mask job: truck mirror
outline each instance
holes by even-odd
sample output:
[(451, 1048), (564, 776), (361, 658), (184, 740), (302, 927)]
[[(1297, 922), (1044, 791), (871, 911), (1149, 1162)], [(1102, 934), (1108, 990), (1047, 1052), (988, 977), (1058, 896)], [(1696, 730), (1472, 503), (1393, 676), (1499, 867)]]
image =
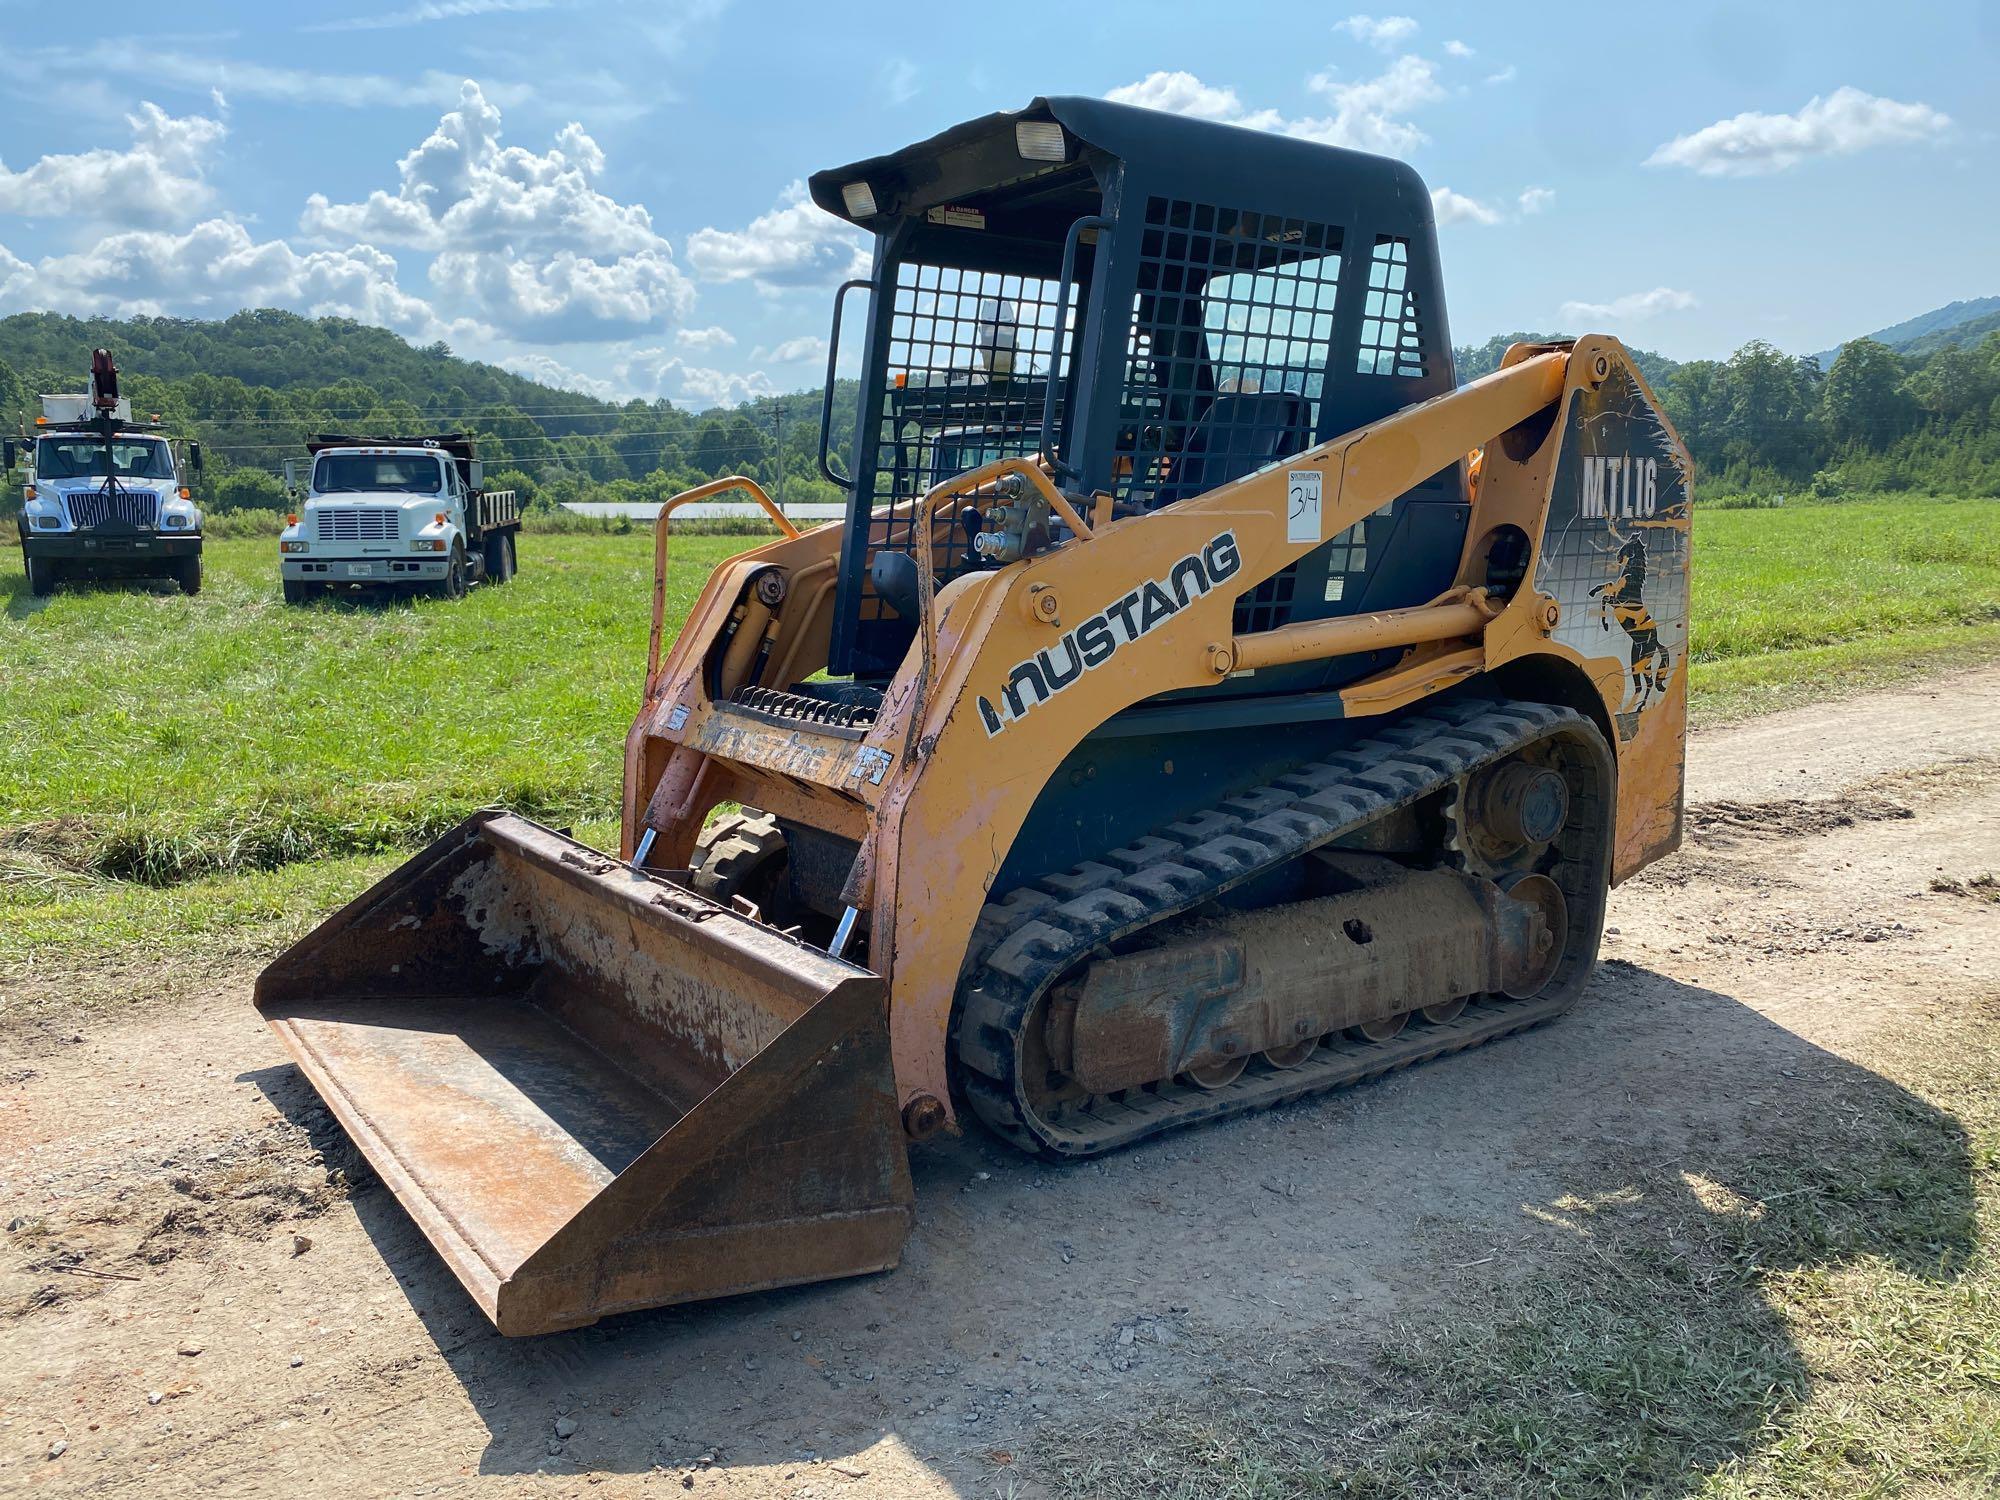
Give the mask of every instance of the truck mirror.
[(0, 465), (6, 472), (10, 472), (14, 469), (16, 462), (16, 444), (12, 439), (4, 441), (4, 460), (4, 464)]
[(475, 490), (483, 489), (483, 464), (481, 460), (474, 459), (469, 462), (469, 487)]
[(197, 441), (191, 441), (188, 446), (190, 466), (194, 472), (201, 472), (204, 462), (201, 444)]
[(298, 462), (296, 458), (286, 458), (283, 465), (284, 483), (288, 496), (295, 496), (299, 491)]

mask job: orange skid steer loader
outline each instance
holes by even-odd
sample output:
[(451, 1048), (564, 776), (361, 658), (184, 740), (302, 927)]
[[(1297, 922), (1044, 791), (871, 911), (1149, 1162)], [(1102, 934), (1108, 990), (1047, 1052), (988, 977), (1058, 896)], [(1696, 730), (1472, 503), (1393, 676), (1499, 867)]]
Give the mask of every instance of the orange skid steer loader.
[[(1571, 1006), (1595, 964), (1607, 888), (1679, 844), (1684, 754), (1690, 470), (1686, 452), (1622, 347), (1607, 337), (1511, 349), (1496, 374), (1456, 384), (1428, 193), (1411, 169), (1388, 160), (1092, 100), (1051, 98), (813, 178), (815, 201), (875, 236), (872, 274), (836, 294), (820, 465), (850, 496), (846, 520), (799, 534), (748, 479), (719, 480), (662, 507), (645, 696), (627, 743), (623, 839), (617, 859), (506, 812), (481, 813), (353, 902), (261, 975), (256, 1003), (378, 1171), (503, 1333), (542, 1333), (629, 1310), (892, 1267), (913, 1217), (908, 1144), (973, 1121), (1024, 1151), (1063, 1160), (1342, 1086), (1538, 1024)], [(671, 649), (660, 646), (668, 510), (726, 487), (760, 498), (784, 535), (718, 566)], [(862, 368), (856, 429), (832, 433), (833, 376), (846, 310)]]

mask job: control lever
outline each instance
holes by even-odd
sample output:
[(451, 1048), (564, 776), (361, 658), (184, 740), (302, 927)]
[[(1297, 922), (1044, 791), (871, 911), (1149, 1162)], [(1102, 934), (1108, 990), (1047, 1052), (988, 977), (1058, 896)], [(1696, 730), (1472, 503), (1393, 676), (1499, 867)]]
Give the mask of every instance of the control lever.
[(958, 514), (958, 524), (966, 535), (967, 550), (961, 565), (967, 567), (977, 566), (980, 560), (977, 554), (977, 540), (983, 528), (984, 518), (978, 507), (973, 505), (965, 505)]

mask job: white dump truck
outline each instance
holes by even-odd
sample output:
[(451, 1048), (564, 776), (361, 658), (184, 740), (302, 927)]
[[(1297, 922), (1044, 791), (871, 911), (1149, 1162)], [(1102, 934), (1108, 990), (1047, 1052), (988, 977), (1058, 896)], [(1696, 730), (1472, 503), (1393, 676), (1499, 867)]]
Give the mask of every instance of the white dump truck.
[(358, 586), (414, 588), (444, 598), (460, 598), (474, 582), (505, 582), (514, 575), (521, 510), (515, 491), (484, 489), (482, 468), (467, 437), (380, 438), (321, 435), (308, 440), (308, 460), (286, 460), (287, 491), (302, 502), (280, 535), (280, 566), (284, 599), (303, 604), (331, 589)]
[(88, 392), (43, 394), (34, 433), (5, 443), (5, 467), (10, 473), (22, 457), (28, 462), (17, 523), (30, 593), (47, 597), (61, 581), (165, 578), (193, 596), (202, 585), (202, 514), (192, 495), (191, 476), (202, 467), (199, 443), (176, 446), (155, 422), (134, 422), (129, 400), (119, 393), (117, 368), (108, 350), (93, 353)]

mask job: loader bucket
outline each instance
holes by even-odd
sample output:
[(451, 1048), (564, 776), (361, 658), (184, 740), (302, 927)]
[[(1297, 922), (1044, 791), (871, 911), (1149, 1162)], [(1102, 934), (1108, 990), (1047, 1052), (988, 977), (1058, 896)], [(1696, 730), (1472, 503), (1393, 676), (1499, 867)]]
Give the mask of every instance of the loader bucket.
[(879, 977), (515, 815), (480, 813), (366, 892), (273, 962), (257, 980), (256, 1005), (370, 1162), (502, 1334), (534, 1334), (587, 1324), (611, 1313), (887, 1269), (895, 1265), (912, 1219), (912, 1189), (891, 1071), (884, 982)]

